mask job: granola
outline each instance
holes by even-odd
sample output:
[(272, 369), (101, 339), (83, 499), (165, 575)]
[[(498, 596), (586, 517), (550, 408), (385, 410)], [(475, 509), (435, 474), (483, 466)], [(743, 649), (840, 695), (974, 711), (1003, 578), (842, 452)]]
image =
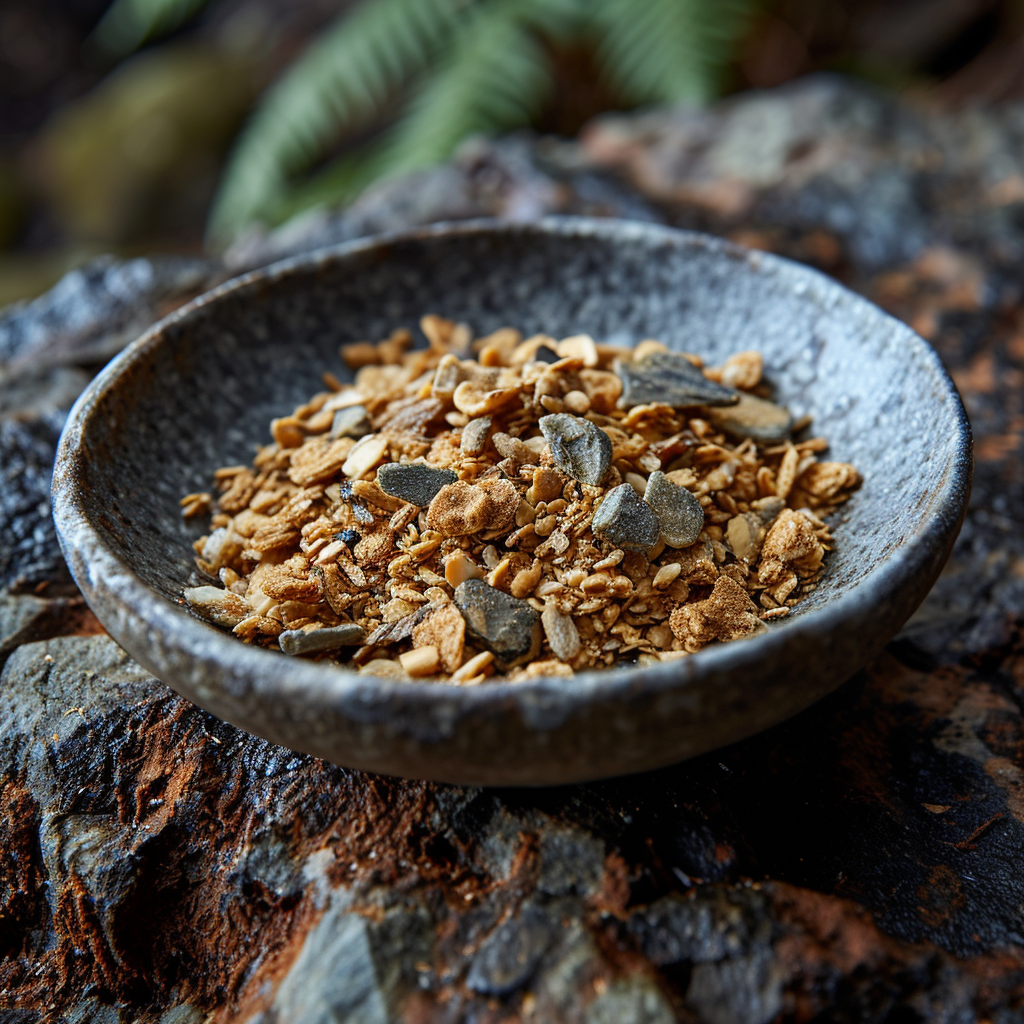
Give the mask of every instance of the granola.
[(211, 515), (210, 532), (195, 544), (197, 567), (217, 582), (186, 589), (184, 598), (194, 611), (249, 642), (295, 655), (337, 660), (363, 673), (398, 679), (440, 679), (467, 686), (494, 677), (572, 676), (574, 672), (626, 662), (651, 664), (763, 631), (815, 587), (833, 540), (825, 519), (861, 482), (852, 465), (818, 460), (829, 445), (822, 438), (794, 439), (808, 428), (767, 397), (760, 354), (742, 351), (715, 368), (647, 339), (631, 350), (598, 343), (588, 336), (525, 338), (509, 327), (475, 340), (469, 327), (429, 315), (420, 322), (428, 347), (415, 349), (411, 332), (401, 329), (382, 342), (343, 346), (342, 357), (356, 375), (351, 385), (325, 373), (325, 390), (270, 426), (273, 442), (260, 449), (252, 465), (225, 467), (214, 475), (220, 499), (193, 493), (182, 500), (183, 516)]

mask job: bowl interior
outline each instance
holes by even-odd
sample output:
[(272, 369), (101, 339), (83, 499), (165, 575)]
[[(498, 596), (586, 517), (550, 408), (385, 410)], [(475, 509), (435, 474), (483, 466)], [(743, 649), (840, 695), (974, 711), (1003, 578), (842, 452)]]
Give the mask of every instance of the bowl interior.
[(269, 441), (268, 423), (321, 389), (324, 370), (348, 378), (337, 349), (344, 342), (385, 337), (395, 326), (414, 326), (427, 311), (469, 323), (479, 334), (507, 325), (557, 336), (585, 332), (606, 343), (633, 344), (649, 336), (715, 363), (740, 350), (759, 349), (778, 400), (814, 421), (813, 432), (831, 440), (830, 458), (852, 462), (864, 475), (864, 485), (836, 519), (837, 546), (822, 584), (797, 609), (800, 615), (822, 606), (877, 567), (926, 520), (933, 502), (943, 499), (944, 476), (963, 446), (959, 402), (933, 352), (904, 326), (807, 269), (696, 235), (619, 225), (582, 225), (556, 232), (535, 228), (434, 233), (282, 266), (278, 271), (223, 288), (162, 328), (132, 356), (116, 362), (94, 393), (81, 502), (104, 542), (141, 580), (174, 603), (194, 574), (192, 543), (203, 525), (182, 521), (177, 504), (185, 493), (210, 489), (215, 468), (250, 461), (257, 445)]

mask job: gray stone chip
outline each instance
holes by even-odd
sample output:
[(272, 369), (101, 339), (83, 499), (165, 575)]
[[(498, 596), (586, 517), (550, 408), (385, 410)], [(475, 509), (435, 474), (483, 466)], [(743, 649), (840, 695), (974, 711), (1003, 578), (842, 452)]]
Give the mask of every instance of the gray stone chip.
[(608, 492), (594, 516), (592, 522), (592, 532), (618, 547), (643, 553), (658, 543), (661, 532), (661, 527), (651, 508), (639, 497), (631, 484), (623, 483)]
[(712, 423), (717, 428), (735, 436), (771, 443), (781, 442), (789, 438), (794, 420), (787, 409), (768, 400), (749, 394), (741, 394), (739, 402), (731, 407), (711, 410), (709, 416)]
[(279, 635), (279, 646), (284, 653), (294, 656), (299, 656), (320, 653), (344, 646), (360, 645), (366, 635), (364, 629), (356, 623), (344, 623), (334, 627), (323, 628), (307, 632), (302, 630), (286, 630)]
[(649, 477), (643, 500), (649, 505), (660, 525), (661, 535), (667, 545), (676, 548), (687, 547), (696, 541), (704, 525), (704, 511), (699, 501), (688, 489), (674, 483), (662, 471), (654, 471)]
[(518, 599), (492, 587), (480, 579), (471, 579), (459, 585), (454, 594), (455, 603), (466, 622), (467, 635), (474, 641), (492, 652), (501, 666), (510, 667), (534, 657), (539, 650), (541, 639), (540, 615), (527, 601)]
[(457, 482), (458, 476), (454, 471), (417, 464), (388, 463), (378, 468), (377, 481), (380, 487), (388, 494), (420, 507), (427, 507), (444, 486)]
[(611, 440), (603, 430), (587, 419), (569, 414), (558, 413), (545, 416), (539, 420), (539, 425), (550, 446), (553, 458), (557, 466), (572, 477), (586, 484), (597, 485), (603, 480), (611, 464), (613, 451)]
[(697, 406), (727, 406), (737, 403), (739, 395), (736, 391), (710, 380), (681, 354), (668, 352), (655, 352), (639, 360), (618, 362), (617, 369), (623, 383), (623, 392), (619, 402), (620, 407), (627, 408), (640, 404), (659, 403), (669, 405), (675, 408), (689, 408)]

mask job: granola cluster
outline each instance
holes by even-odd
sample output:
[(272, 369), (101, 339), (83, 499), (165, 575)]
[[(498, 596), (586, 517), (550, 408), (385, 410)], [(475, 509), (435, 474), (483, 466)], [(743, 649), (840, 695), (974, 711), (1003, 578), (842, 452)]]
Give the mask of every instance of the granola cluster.
[(220, 496), (190, 495), (181, 502), (187, 517), (212, 511), (211, 532), (196, 543), (197, 566), (220, 584), (188, 588), (184, 597), (195, 611), (249, 642), (295, 654), (335, 659), (363, 672), (395, 678), (438, 678), (469, 686), (496, 675), (512, 679), (558, 675), (630, 661), (648, 665), (762, 631), (815, 586), (832, 539), (824, 518), (860, 483), (854, 466), (817, 460), (827, 441), (792, 439), (807, 428), (765, 397), (760, 354), (746, 351), (711, 369), (650, 339), (630, 350), (596, 343), (586, 334), (560, 339), (503, 329), (475, 341), (469, 327), (429, 315), (420, 322), (429, 347), (413, 350), (411, 332), (401, 329), (382, 342), (347, 345), (341, 354), (356, 376), (351, 386), (326, 373), (326, 390), (270, 426), (274, 442), (260, 449), (252, 466), (231, 466), (215, 473)]

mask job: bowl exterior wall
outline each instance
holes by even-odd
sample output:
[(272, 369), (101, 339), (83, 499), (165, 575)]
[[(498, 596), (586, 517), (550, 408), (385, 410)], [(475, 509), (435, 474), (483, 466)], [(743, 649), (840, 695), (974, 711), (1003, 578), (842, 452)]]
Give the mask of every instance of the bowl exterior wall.
[[(85, 597), (116, 640), (145, 666), (195, 703), (251, 732), (351, 767), (461, 783), (532, 784), (564, 782), (645, 769), (703, 752), (760, 730), (806, 707), (849, 677), (889, 640), (924, 597), (948, 555), (965, 510), (970, 478), (970, 434), (961, 403), (932, 349), (906, 327), (812, 270), (707, 237), (644, 225), (568, 220), (521, 226), (459, 225), (348, 245), (286, 262), (224, 285), (154, 327), (102, 373), (72, 411), (54, 477), (55, 515), (63, 549)], [(338, 344), (383, 336), (429, 311), (467, 322), (480, 334), (506, 324), (555, 335), (588, 332), (603, 342), (632, 344), (648, 336), (715, 362), (744, 349), (760, 350), (779, 401), (814, 417), (814, 431), (833, 442), (830, 457), (856, 464), (866, 483), (833, 522), (838, 544), (823, 582), (789, 619), (774, 624), (767, 634), (649, 669), (625, 667), (563, 679), (462, 689), (444, 684), (396, 684), (249, 648), (185, 612), (179, 595), (194, 573), (192, 542), (200, 531), (177, 514), (180, 495), (209, 488), (213, 469), (250, 460), (271, 421), (320, 389), (324, 369), (343, 375)]]

